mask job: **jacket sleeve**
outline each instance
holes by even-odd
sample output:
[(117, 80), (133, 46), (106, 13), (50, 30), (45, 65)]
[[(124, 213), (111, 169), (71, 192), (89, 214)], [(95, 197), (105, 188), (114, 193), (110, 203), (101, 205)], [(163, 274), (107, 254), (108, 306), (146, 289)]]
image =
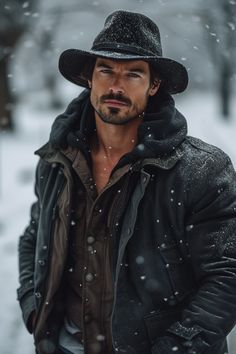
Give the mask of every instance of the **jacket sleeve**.
[[(22, 235), (19, 240), (18, 250), (19, 272), (19, 280), (20, 286), (17, 290), (17, 299), (19, 300), (22, 311), (24, 321), (27, 328), (30, 333), (32, 333), (31, 325), (29, 319), (31, 313), (35, 310), (34, 291), (34, 277), (35, 257), (35, 253), (37, 233), (40, 207), (39, 206), (39, 199), (32, 205), (31, 209), (30, 218), (30, 222)], [(35, 189), (35, 193), (38, 199), (37, 182), (37, 176), (36, 178)]]
[(194, 353), (205, 353), (209, 348), (218, 350), (217, 345), (221, 343), (232, 329), (236, 321), (236, 175), (230, 160), (222, 151), (216, 150), (217, 152), (202, 160), (199, 164), (195, 164), (196, 168), (192, 170), (186, 190), (187, 199), (186, 204), (187, 209), (186, 224), (186, 235), (189, 252), (190, 262), (194, 271), (198, 287), (198, 291), (193, 297), (188, 306), (184, 309), (181, 321), (173, 324), (168, 330), (171, 336), (180, 340), (186, 347), (186, 353), (190, 353), (192, 349), (187, 348), (194, 347)]

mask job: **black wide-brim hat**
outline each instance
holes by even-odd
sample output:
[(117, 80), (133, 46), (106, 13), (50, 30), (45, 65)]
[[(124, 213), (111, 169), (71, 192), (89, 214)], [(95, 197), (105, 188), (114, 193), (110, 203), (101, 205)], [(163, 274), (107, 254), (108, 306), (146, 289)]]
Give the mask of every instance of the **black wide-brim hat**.
[(75, 49), (68, 49), (61, 53), (59, 60), (59, 69), (62, 75), (68, 80), (77, 85), (88, 88), (88, 79), (85, 73), (85, 68), (90, 58), (95, 58), (100, 57), (115, 60), (142, 60), (150, 63), (162, 81), (161, 85), (167, 91), (172, 94), (179, 93), (186, 89), (188, 82), (188, 74), (186, 68), (180, 63), (172, 59), (168, 58), (162, 56), (162, 50), (160, 34), (158, 27), (150, 18), (142, 14), (119, 10), (109, 15), (105, 21), (104, 27), (94, 40), (92, 47), (90, 51)]

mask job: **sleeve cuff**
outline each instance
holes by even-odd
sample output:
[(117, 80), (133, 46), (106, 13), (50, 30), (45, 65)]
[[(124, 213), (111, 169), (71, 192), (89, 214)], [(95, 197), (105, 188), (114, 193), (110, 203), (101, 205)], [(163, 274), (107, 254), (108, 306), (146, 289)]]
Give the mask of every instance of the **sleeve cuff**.
[(192, 327), (185, 326), (181, 323), (179, 322), (175, 322), (167, 331), (170, 333), (177, 335), (177, 336), (187, 340), (191, 340), (196, 336), (203, 331), (203, 330), (204, 329), (197, 325), (191, 326)]
[(209, 347), (208, 342), (207, 344), (201, 336), (201, 333), (205, 331), (203, 328), (197, 325), (190, 326), (186, 326), (179, 322), (175, 322), (167, 331), (168, 332), (172, 334), (173, 334), (181, 339), (181, 343), (186, 349), (188, 354), (200, 354), (205, 352)]
[(30, 316), (32, 312), (36, 310), (35, 304), (34, 297), (32, 293), (26, 295), (25, 296), (22, 300), (21, 303), (22, 314), (25, 325), (28, 331), (32, 334), (33, 330), (31, 321), (30, 320)]

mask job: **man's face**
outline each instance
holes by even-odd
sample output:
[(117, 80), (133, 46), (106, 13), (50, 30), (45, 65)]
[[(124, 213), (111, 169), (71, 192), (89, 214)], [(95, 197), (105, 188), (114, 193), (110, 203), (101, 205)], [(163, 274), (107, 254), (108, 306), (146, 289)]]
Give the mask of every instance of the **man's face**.
[(91, 102), (97, 114), (104, 122), (117, 125), (122, 125), (127, 123), (136, 118), (145, 111), (149, 96), (155, 95), (160, 84), (150, 85), (150, 72), (148, 63), (140, 60), (130, 61), (118, 61), (102, 58), (98, 58), (96, 61), (93, 73), (92, 79), (89, 83), (91, 87)]

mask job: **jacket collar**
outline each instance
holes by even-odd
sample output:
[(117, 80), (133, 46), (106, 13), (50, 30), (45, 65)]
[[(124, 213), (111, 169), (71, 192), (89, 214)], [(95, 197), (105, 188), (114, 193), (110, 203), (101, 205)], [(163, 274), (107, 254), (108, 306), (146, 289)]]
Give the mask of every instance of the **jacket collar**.
[[(182, 114), (176, 110), (173, 98), (168, 93), (159, 91), (158, 94), (150, 98), (143, 122), (140, 126), (138, 132), (138, 143), (132, 151), (121, 158), (116, 168), (118, 168), (128, 163), (134, 164), (141, 160), (144, 165), (150, 164), (165, 169), (172, 168), (181, 157), (183, 153), (181, 146), (186, 137), (187, 131), (187, 124), (185, 119)], [(56, 150), (64, 149), (69, 145), (81, 149), (90, 165), (91, 160), (88, 143), (88, 137), (95, 132), (95, 123), (93, 111), (90, 101), (90, 90), (84, 90), (79, 96), (71, 102), (65, 112), (57, 117), (52, 126), (49, 142), (35, 153), (46, 159), (50, 159), (50, 155), (54, 154)]]
[(159, 168), (164, 170), (168, 170), (174, 167), (176, 163), (180, 160), (184, 153), (184, 150), (182, 145), (176, 149), (172, 154), (162, 156), (154, 158), (146, 158), (142, 160), (139, 160), (134, 163), (132, 167), (133, 170), (139, 170), (146, 167), (150, 166)]

